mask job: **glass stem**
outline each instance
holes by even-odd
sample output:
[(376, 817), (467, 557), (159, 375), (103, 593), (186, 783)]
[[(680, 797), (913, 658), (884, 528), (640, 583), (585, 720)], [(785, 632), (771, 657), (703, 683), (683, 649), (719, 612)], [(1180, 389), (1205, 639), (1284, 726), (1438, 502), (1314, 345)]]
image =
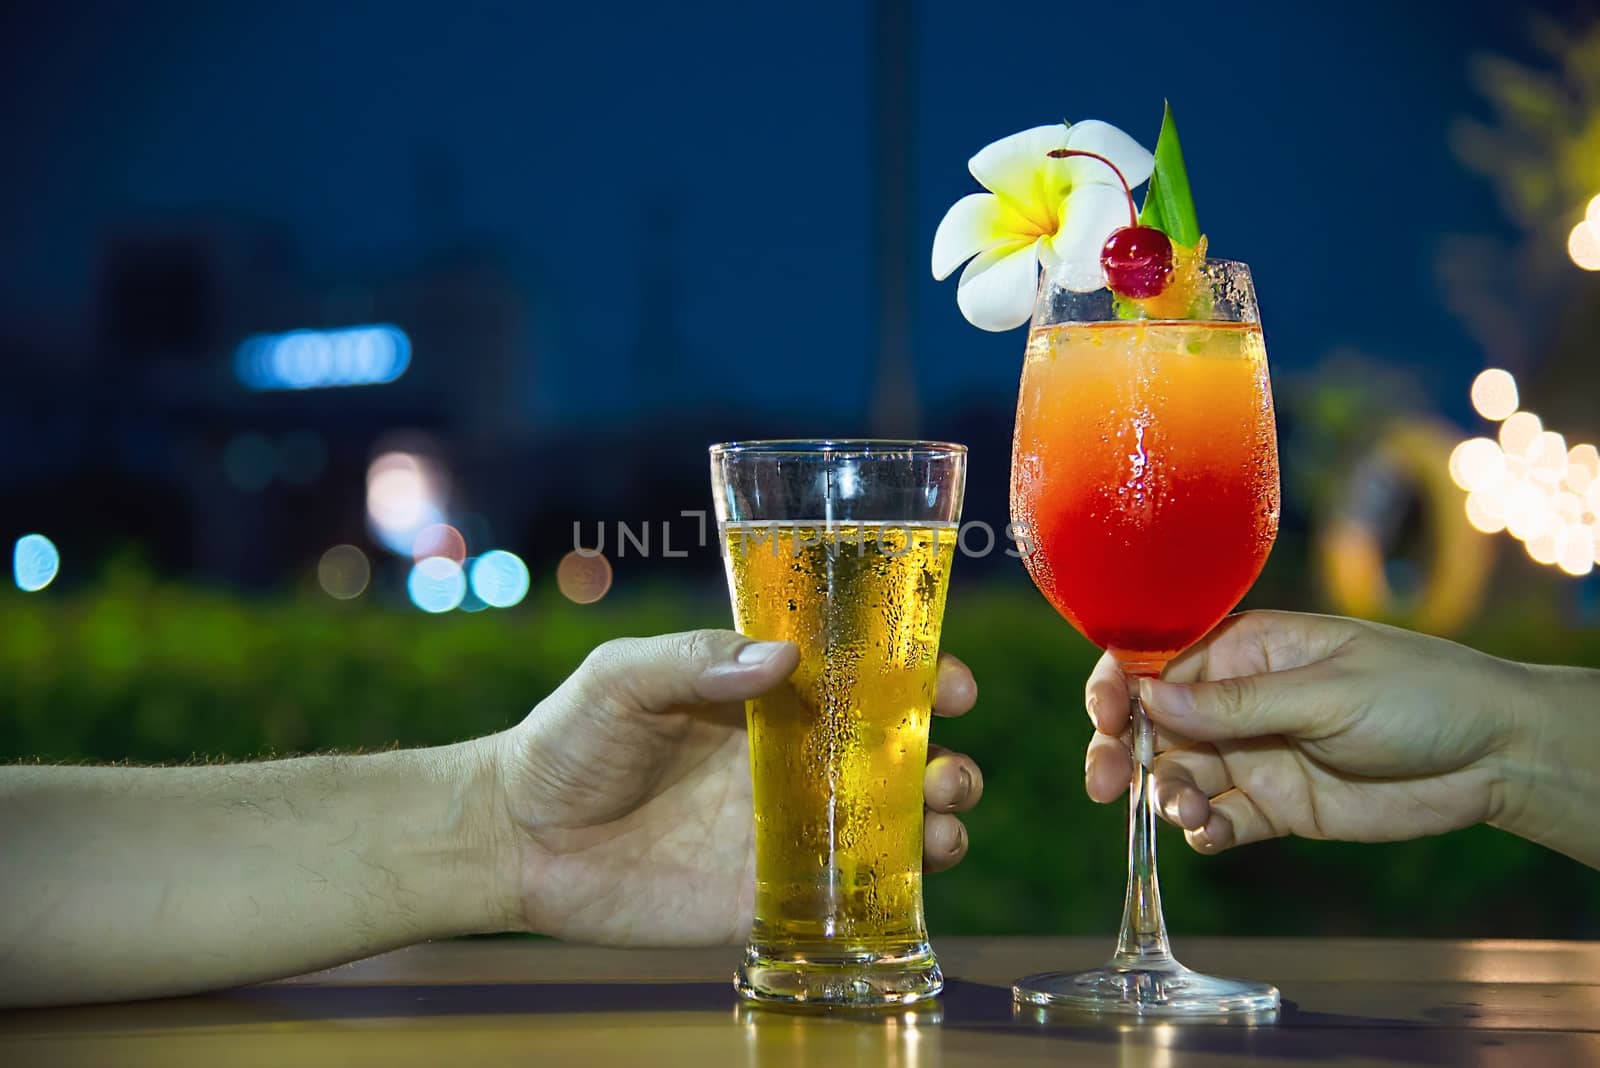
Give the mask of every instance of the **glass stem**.
[(1161, 906), (1156, 855), (1156, 817), (1153, 805), (1153, 766), (1155, 751), (1155, 731), (1138, 696), (1137, 678), (1130, 678), (1133, 772), (1130, 789), (1128, 882), (1120, 934), (1113, 963), (1120, 966), (1146, 967), (1170, 965), (1173, 961)]

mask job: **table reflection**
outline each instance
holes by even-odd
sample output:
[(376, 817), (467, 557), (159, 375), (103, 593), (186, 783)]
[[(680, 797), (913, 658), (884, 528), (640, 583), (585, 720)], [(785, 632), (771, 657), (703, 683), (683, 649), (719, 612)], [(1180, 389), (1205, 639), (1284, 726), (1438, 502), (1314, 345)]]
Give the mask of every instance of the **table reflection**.
[(1281, 1018), (1278, 1010), (1256, 1013), (1240, 1013), (1211, 1017), (1186, 1017), (1180, 1020), (1102, 1013), (1076, 1009), (1037, 1006), (1018, 1002), (1013, 1005), (1013, 1022), (1020, 1027), (1045, 1029), (1052, 1032), (1084, 1037), (1085, 1029), (1099, 1041), (1115, 1042), (1118, 1048), (1118, 1065), (1143, 1068), (1174, 1068), (1184, 1050), (1219, 1049), (1218, 1042), (1199, 1037), (1199, 1033), (1231, 1031), (1239, 1034), (1236, 1040), (1224, 1042), (1222, 1048), (1238, 1050), (1253, 1048), (1253, 1039), (1247, 1032), (1277, 1024)]
[(938, 1037), (928, 1032), (943, 1021), (943, 1006), (936, 999), (912, 1007), (866, 1011), (739, 1005), (734, 1009), (735, 1021), (742, 1028), (747, 1068), (776, 1068), (801, 1063), (881, 1065), (885, 1068), (934, 1068), (940, 1063)]

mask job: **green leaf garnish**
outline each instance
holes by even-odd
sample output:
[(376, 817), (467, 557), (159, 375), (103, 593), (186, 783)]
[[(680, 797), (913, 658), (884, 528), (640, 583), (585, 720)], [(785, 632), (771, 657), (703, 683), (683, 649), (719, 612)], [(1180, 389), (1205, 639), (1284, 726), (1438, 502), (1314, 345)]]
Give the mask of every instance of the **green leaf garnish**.
[(1201, 236), (1185, 165), (1170, 103), (1167, 103), (1154, 154), (1154, 168), (1138, 222), (1164, 231), (1175, 243), (1193, 247)]

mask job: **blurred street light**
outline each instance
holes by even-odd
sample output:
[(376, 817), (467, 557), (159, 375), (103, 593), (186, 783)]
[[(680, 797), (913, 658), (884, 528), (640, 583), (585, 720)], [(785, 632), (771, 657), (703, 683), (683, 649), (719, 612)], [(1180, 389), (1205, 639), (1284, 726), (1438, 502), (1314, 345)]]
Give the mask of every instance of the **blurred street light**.
[(411, 554), (416, 561), (432, 556), (446, 557), (464, 566), (467, 556), (467, 545), (463, 534), (454, 526), (444, 523), (434, 523), (422, 528), (413, 539)]
[(429, 557), (415, 564), (410, 571), (407, 582), (407, 590), (412, 603), (424, 611), (435, 614), (448, 612), (461, 605), (467, 592), (467, 580), (460, 565), (446, 557)]
[(399, 378), (411, 363), (411, 342), (404, 331), (390, 323), (329, 330), (297, 330), (275, 335), (256, 335), (243, 340), (235, 352), (235, 372), (241, 383), (252, 390), (295, 390), (349, 386), (385, 384)]
[(470, 568), (470, 585), (472, 593), (485, 604), (498, 608), (512, 608), (526, 597), (530, 584), (529, 572), (525, 563), (515, 554), (502, 550), (492, 550), (477, 558)]
[(1600, 271), (1600, 228), (1595, 227), (1586, 220), (1574, 226), (1570, 232), (1567, 243), (1568, 254), (1574, 264), (1586, 271)]
[(17, 588), (25, 592), (36, 592), (45, 588), (52, 582), (59, 572), (60, 560), (59, 552), (49, 538), (41, 534), (33, 533), (19, 538), (15, 544), (13, 555), (13, 574)]
[(596, 602), (603, 598), (612, 586), (613, 571), (608, 559), (600, 552), (572, 550), (568, 552), (560, 561), (557, 568), (557, 585), (563, 596), (578, 604), (588, 604)]
[(1475, 379), (1471, 388), (1471, 400), (1475, 409), (1483, 418), (1493, 421), (1505, 420), (1516, 411), (1519, 403), (1518, 391), (1513, 376), (1503, 369), (1491, 368), (1480, 373)]
[[(1479, 436), (1459, 442), (1449, 457), (1450, 478), (1467, 494), (1463, 505), (1468, 523), (1483, 534), (1506, 532), (1523, 543), (1529, 558), (1540, 564), (1557, 566), (1572, 576), (1588, 575), (1600, 560), (1600, 448), (1587, 442), (1569, 446), (1563, 435), (1546, 429), (1535, 413), (1515, 409), (1519, 399), (1516, 384), (1509, 372), (1490, 368), (1475, 378), (1471, 392), (1474, 408), (1488, 420), (1501, 421), (1496, 440)], [(1597, 242), (1596, 269), (1600, 269), (1600, 246)]]
[(367, 556), (355, 545), (341, 544), (331, 548), (324, 553), (318, 564), (318, 580), (322, 589), (335, 599), (348, 600), (361, 596), (370, 582), (371, 568)]
[[(367, 511), (373, 533), (388, 548), (397, 554), (416, 558), (419, 553), (418, 538), (424, 529), (443, 522), (446, 479), (437, 464), (418, 454), (402, 451), (388, 451), (377, 456), (369, 466), (367, 478)], [(457, 562), (465, 556), (464, 546)]]

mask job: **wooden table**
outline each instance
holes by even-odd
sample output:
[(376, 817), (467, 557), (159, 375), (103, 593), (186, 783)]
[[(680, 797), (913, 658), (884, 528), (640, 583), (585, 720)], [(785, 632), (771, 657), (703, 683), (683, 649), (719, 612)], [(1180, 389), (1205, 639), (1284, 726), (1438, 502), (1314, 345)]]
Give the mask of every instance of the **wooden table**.
[(756, 1010), (737, 1004), (729, 985), (734, 950), (618, 951), (521, 940), (471, 940), (424, 945), (317, 975), (205, 997), (108, 1006), (0, 1013), (0, 1065), (362, 1065), (431, 1064), (456, 1068), (674, 1064), (762, 1068), (798, 1064), (939, 1068), (962, 1065), (1234, 1065), (1248, 1063), (1487, 1065), (1600, 1065), (1600, 945), (1561, 942), (1182, 939), (1178, 948), (1189, 965), (1278, 983), (1286, 1004), (1276, 1023), (1255, 1025), (1146, 1023), (1115, 1019), (1041, 1019), (1012, 1007), (1008, 981), (1029, 971), (1094, 965), (1106, 954), (1109, 939), (949, 938), (935, 944), (949, 978), (945, 995), (925, 1007), (879, 1015), (809, 1014)]

